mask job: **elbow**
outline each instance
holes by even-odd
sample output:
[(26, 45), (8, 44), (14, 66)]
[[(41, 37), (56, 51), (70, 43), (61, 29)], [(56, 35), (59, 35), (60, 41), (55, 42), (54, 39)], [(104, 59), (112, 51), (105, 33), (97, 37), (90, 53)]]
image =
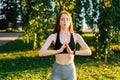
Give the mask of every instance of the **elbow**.
[(40, 56), (42, 56), (40, 52), (39, 55)]
[(89, 48), (85, 50), (85, 54), (86, 52), (85, 56), (91, 56), (92, 54), (91, 50)]
[(39, 51), (39, 56), (44, 56), (43, 53), (43, 51)]
[(92, 52), (89, 48), (88, 50), (88, 56), (91, 56), (92, 54)]
[(43, 56), (42, 55), (39, 51), (39, 56)]

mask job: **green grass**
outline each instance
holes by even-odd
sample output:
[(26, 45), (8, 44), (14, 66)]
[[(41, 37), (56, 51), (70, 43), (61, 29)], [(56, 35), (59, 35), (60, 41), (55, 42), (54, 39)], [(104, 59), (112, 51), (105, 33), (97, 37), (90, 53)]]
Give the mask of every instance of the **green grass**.
[[(2, 53), (0, 56), (0, 80), (49, 80), (51, 74), (52, 66), (54, 62), (55, 58), (54, 56), (43, 57), (39, 57), (38, 54), (38, 50), (34, 50), (30, 51), (19, 52), (7, 53)], [(78, 80), (119, 80), (120, 78), (120, 54), (118, 53), (117, 52), (115, 56), (109, 59), (108, 63), (104, 63), (104, 61), (100, 60), (93, 59), (92, 57), (86, 57), (76, 56), (75, 59), (75, 63), (77, 72), (77, 76)]]
[(113, 60), (115, 59), (110, 59), (108, 63), (104, 63), (104, 61), (96, 60), (85, 57), (84, 56), (83, 60), (80, 59), (82, 57), (76, 58), (76, 60), (80, 60), (84, 62), (79, 63), (75, 62), (77, 65), (76, 66), (77, 70), (77, 74), (78, 80), (119, 80), (120, 78), (120, 74), (119, 76), (120, 72), (120, 66), (119, 68), (120, 64), (120, 61), (119, 63), (120, 56), (117, 60), (119, 61)]
[(0, 53), (2, 53), (6, 52), (7, 53), (14, 52), (27, 51), (32, 49), (32, 45), (31, 47), (32, 44), (23, 43), (25, 42), (22, 40), (22, 38), (21, 38), (19, 39), (18, 39), (14, 41), (8, 42), (6, 45), (0, 46)]
[[(17, 29), (11, 29), (13, 30), (9, 32), (24, 32), (24, 30), (21, 31)], [(4, 30), (0, 30), (1, 33), (6, 33), (6, 29), (2, 29)]]
[[(18, 39), (18, 40), (10, 42), (7, 44), (3, 46), (0, 46), (0, 80), (50, 80), (50, 77), (52, 69), (53, 64), (55, 60), (55, 58), (54, 56), (40, 57), (38, 55), (38, 49), (34, 50), (33, 51), (31, 45), (26, 44), (20, 39)], [(108, 62), (106, 63), (105, 64), (104, 60), (98, 60), (93, 58), (92, 56), (90, 57), (75, 56), (75, 61), (77, 76), (78, 80), (119, 80), (120, 78), (120, 50), (117, 50), (113, 56), (108, 58)], [(114, 48), (116, 48), (115, 46)], [(92, 41), (92, 38), (91, 39)]]

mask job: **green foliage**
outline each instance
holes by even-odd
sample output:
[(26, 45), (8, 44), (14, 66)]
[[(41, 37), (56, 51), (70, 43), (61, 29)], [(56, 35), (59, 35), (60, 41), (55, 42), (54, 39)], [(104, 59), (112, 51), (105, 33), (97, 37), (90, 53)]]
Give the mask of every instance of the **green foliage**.
[(88, 26), (93, 28), (95, 26), (93, 25), (97, 23), (97, 18), (99, 13), (99, 9), (98, 6), (99, 2), (96, 0), (76, 0), (76, 4), (75, 2), (76, 6), (76, 11), (75, 9), (76, 13), (76, 20), (77, 26), (78, 24), (81, 28), (82, 24), (82, 20), (85, 18), (87, 24), (91, 26)]
[[(16, 1), (13, 1), (13, 0), (3, 0), (3, 1), (0, 1), (3, 8), (0, 9), (1, 12), (0, 13), (1, 16), (3, 16), (3, 17), (1, 17), (1, 19), (0, 20), (2, 24), (0, 24), (0, 27), (2, 27), (2, 28), (0, 28), (0, 29), (15, 28), (16, 25), (16, 19), (18, 15), (17, 15), (18, 13), (17, 13), (17, 4)], [(4, 15), (4, 16), (3, 16)]]
[(20, 12), (21, 17), (22, 15), (22, 20), (23, 26), (24, 26), (28, 25), (29, 21), (29, 17), (31, 13), (32, 11), (33, 13), (35, 2), (36, 4), (36, 0), (20, 0), (20, 4), (19, 2), (20, 6), (19, 10)]
[(38, 48), (36, 47), (40, 47), (41, 43), (42, 40), (43, 42), (45, 38), (46, 39), (51, 32), (51, 27), (53, 27), (53, 22), (52, 17), (54, 16), (52, 10), (50, 10), (50, 9), (52, 5), (51, 6), (50, 2), (42, 1), (43, 0), (39, 1), (41, 0), (36, 0), (36, 4), (32, 7), (34, 7), (33, 10), (29, 15), (29, 24), (27, 24), (25, 31), (25, 35), (24, 39), (25, 37), (25, 42), (29, 43), (31, 40), (33, 44), (33, 49)]
[[(52, 9), (52, 2), (44, 1), (46, 0), (43, 0), (39, 1), (41, 0), (36, 1), (38, 0), (34, 1), (36, 2), (34, 6), (32, 7), (34, 7), (32, 12), (29, 15), (29, 24), (27, 24), (25, 32), (26, 35), (25, 36), (26, 41), (24, 42), (30, 43), (28, 42), (33, 41), (33, 47), (34, 49), (40, 47), (41, 45), (41, 41), (43, 42), (48, 36), (48, 34), (49, 36), (51, 32), (52, 34), (54, 24), (55, 24), (56, 17), (59, 11), (60, 12), (62, 10), (67, 10), (72, 12), (72, 11), (74, 8), (74, 3), (71, 1), (65, 2), (67, 1), (62, 0), (64, 1), (55, 1), (55, 9)], [(54, 11), (55, 13), (52, 12)]]
[(76, 3), (75, 8), (76, 8), (75, 11), (75, 16), (73, 17), (76, 17), (72, 19), (75, 19), (74, 23), (76, 24), (73, 26), (76, 26), (75, 29), (76, 32), (80, 34), (82, 34), (81, 27), (82, 29), (82, 21), (84, 16), (79, 16), (85, 12), (82, 10), (84, 6), (83, 3), (84, 2), (80, 0), (76, 0), (75, 5)]
[(98, 14), (99, 16), (99, 10), (98, 6), (99, 2), (98, 0), (76, 0), (75, 5), (76, 3), (75, 16), (75, 25), (76, 23), (75, 27), (76, 25), (78, 26), (74, 28), (77, 28), (75, 29), (77, 33), (83, 34), (82, 33), (81, 28), (84, 27), (83, 22), (84, 18), (85, 19), (85, 23), (91, 28), (95, 28), (95, 26), (93, 25), (97, 24)]
[(99, 11), (99, 7), (97, 6), (99, 6), (99, 2), (101, 1), (98, 0), (85, 0), (84, 5), (85, 9), (85, 13), (86, 23), (92, 28), (94, 28), (94, 24), (97, 24), (98, 20)]
[[(25, 14), (28, 16), (24, 18), (27, 19), (28, 19), (28, 23), (26, 23), (25, 36), (24, 36), (26, 44), (27, 43), (32, 43), (33, 47), (33, 49), (35, 49), (41, 46), (42, 44), (51, 33), (52, 33), (56, 18), (58, 14), (61, 10), (66, 10), (70, 12), (72, 16), (75, 29), (76, 32), (82, 34), (81, 29), (82, 26), (80, 25), (76, 27), (76, 25), (81, 24), (82, 24), (82, 19), (84, 18), (86, 19), (86, 23), (91, 27), (95, 27), (92, 25), (97, 24), (99, 28), (99, 33), (96, 33), (96, 41), (95, 39), (93, 40), (95, 47), (96, 51), (95, 52), (95, 58), (97, 55), (97, 58), (105, 58), (105, 61), (107, 61), (107, 56), (108, 56), (114, 53), (113, 52), (110, 47), (112, 43), (110, 42), (114, 41), (118, 41), (119, 42), (118, 36), (120, 32), (119, 31), (119, 27), (120, 21), (119, 23), (120, 11), (118, 7), (120, 6), (118, 0), (114, 1), (111, 0), (110, 4), (109, 3), (110, 0), (106, 0), (108, 1), (107, 3), (105, 0), (101, 1), (97, 0), (79, 0), (73, 1), (67, 0), (69, 1), (61, 0), (53, 0), (53, 2), (51, 1), (51, 2), (43, 0), (33, 0), (31, 1), (27, 0), (23, 0), (23, 1), (24, 10), (29, 14)], [(51, 4), (54, 3), (55, 7), (53, 10), (53, 7), (51, 6), (54, 6)], [(84, 13), (82, 16), (80, 15), (83, 13)]]
[(54, 0), (53, 3), (54, 1), (56, 6), (55, 7), (55, 13), (58, 14), (55, 16), (58, 16), (59, 12), (60, 14), (60, 11), (65, 10), (71, 12), (71, 13), (75, 11), (72, 11), (75, 9), (75, 5), (74, 1), (69, 0), (65, 1), (67, 0)]
[[(110, 47), (111, 45), (111, 43), (114, 38), (115, 41), (115, 37), (117, 40), (116, 36), (120, 35), (119, 32), (119, 25), (117, 24), (120, 24), (120, 21), (116, 22), (116, 17), (119, 17), (120, 18), (119, 10), (117, 9), (115, 11), (115, 7), (116, 8), (120, 7), (119, 1), (113, 1), (107, 0), (107, 1), (105, 0), (99, 4), (100, 12), (100, 16), (98, 24), (99, 29), (99, 33), (96, 34), (96, 52), (98, 57), (100, 58), (104, 57), (102, 58), (105, 58), (105, 62), (107, 62), (108, 55), (109, 57), (112, 53), (113, 55), (113, 52)], [(118, 5), (115, 5), (116, 4)]]

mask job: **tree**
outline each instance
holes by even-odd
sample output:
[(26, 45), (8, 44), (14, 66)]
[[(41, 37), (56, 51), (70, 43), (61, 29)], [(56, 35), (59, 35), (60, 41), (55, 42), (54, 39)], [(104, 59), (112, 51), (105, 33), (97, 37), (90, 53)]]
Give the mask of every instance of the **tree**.
[(33, 49), (37, 49), (35, 48), (40, 47), (41, 43), (41, 40), (44, 40), (47, 36), (48, 34), (49, 36), (49, 31), (51, 31), (51, 27), (53, 27), (53, 24), (51, 22), (53, 21), (51, 21), (52, 19), (51, 18), (55, 15), (52, 15), (53, 13), (51, 9), (52, 8), (51, 3), (51, 2), (43, 0), (36, 0), (34, 6), (33, 5), (28, 7), (32, 7), (32, 11), (29, 11), (29, 15), (28, 18), (29, 16), (28, 21), (28, 25), (27, 23), (25, 31), (25, 35), (24, 39), (25, 37), (25, 42), (30, 43), (34, 44), (33, 45)]
[(1, 3), (3, 7), (1, 10), (1, 14), (0, 15), (4, 15), (3, 16), (1, 19), (1, 21), (5, 22), (3, 24), (3, 29), (10, 28), (8, 27), (14, 28), (14, 27), (16, 24), (16, 18), (17, 14), (16, 9), (16, 5), (15, 1), (11, 0), (5, 0), (1, 1)]
[[(96, 42), (94, 44), (95, 50), (96, 48), (95, 52), (95, 56), (93, 57), (96, 57), (100, 59), (100, 58), (104, 58), (105, 60), (105, 62), (107, 62), (107, 58), (110, 57), (111, 54), (113, 54), (113, 50), (112, 52), (110, 45), (111, 47), (111, 44), (112, 40), (116, 38), (116, 36), (120, 35), (120, 30), (119, 32), (120, 26), (119, 28), (120, 22), (120, 7), (119, 9), (120, 5), (119, 0), (113, 0), (115, 1), (111, 0), (76, 0), (76, 17), (77, 15), (76, 20), (77, 18), (76, 22), (80, 24), (82, 24), (82, 22), (81, 22), (84, 17), (86, 19), (86, 23), (92, 27), (94, 28), (94, 24), (97, 24), (99, 29), (99, 33), (95, 33), (96, 35)], [(81, 30), (77, 29), (79, 33), (79, 31)], [(84, 13), (82, 16), (81, 13)]]
[[(45, 40), (48, 36), (51, 32), (52, 33), (56, 18), (56, 17), (61, 10), (68, 10), (72, 12), (74, 11), (72, 11), (74, 7), (73, 2), (72, 2), (69, 0), (67, 3), (65, 0), (61, 0), (57, 1), (59, 0), (50, 1), (40, 0), (36, 0), (34, 6), (32, 6), (32, 11), (30, 11), (29, 15), (28, 24), (26, 28), (25, 33), (26, 34), (25, 37), (26, 40), (25, 41), (29, 43), (32, 42), (33, 46), (34, 49), (41, 46), (41, 41)], [(31, 7), (31, 6), (32, 5), (28, 6)], [(55, 6), (55, 8), (52, 7)], [(29, 2), (30, 4), (30, 1)]]
[(96, 56), (100, 58), (103, 58), (101, 57), (105, 58), (105, 62), (107, 62), (107, 58), (110, 57), (111, 54), (113, 54), (113, 50), (112, 52), (110, 45), (111, 47), (111, 42), (113, 38), (114, 40), (115, 36), (115, 35), (119, 35), (119, 31), (120, 27), (119, 28), (120, 22), (120, 8), (119, 10), (120, 4), (120, 0), (105, 0), (101, 1), (99, 5), (100, 13), (98, 24), (99, 29), (99, 33), (97, 35), (96, 42), (97, 46), (96, 47), (96, 51), (97, 55)]
[(76, 22), (77, 28), (76, 30), (79, 34), (81, 32), (82, 33), (81, 29), (82, 27), (82, 21), (85, 15), (84, 13), (85, 9), (84, 8), (84, 4), (83, 0), (76, 0), (76, 11), (75, 9), (76, 15)]
[[(25, 3), (26, 6), (23, 5), (24, 8), (27, 16), (27, 14), (29, 15), (24, 18), (27, 18), (28, 16), (27, 23), (25, 33), (26, 33), (25, 36), (26, 42), (31, 43), (32, 41), (33, 47), (34, 49), (40, 47), (42, 43), (41, 41), (42, 39), (42, 41), (46, 39), (50, 33), (52, 33), (56, 17), (61, 10), (66, 10), (70, 12), (73, 18), (74, 24), (75, 27), (76, 25), (76, 23), (81, 24), (82, 19), (84, 18), (86, 19), (86, 23), (92, 27), (94, 27), (94, 24), (98, 24), (99, 32), (100, 33), (96, 33), (96, 41), (94, 45), (95, 49), (96, 49), (95, 54), (96, 52), (95, 57), (100, 58), (104, 57), (105, 59), (105, 61), (107, 61), (108, 53), (114, 53), (111, 51), (110, 44), (112, 39), (114, 39), (114, 36), (112, 35), (116, 35), (116, 33), (119, 29), (119, 24), (120, 24), (119, 20), (120, 16), (120, 11), (119, 9), (120, 5), (118, 1), (107, 0), (108, 2), (110, 1), (110, 5), (106, 6), (105, 4), (106, 4), (105, 0), (82, 0), (70, 1), (70, 0), (66, 2), (65, 0), (55, 0), (51, 1), (39, 0), (32, 1), (34, 2), (27, 0), (23, 0), (23, 2), (26, 1), (31, 4), (29, 5)], [(82, 7), (84, 7), (84, 15), (83, 17), (79, 15), (82, 13)], [(81, 30), (77, 29), (75, 29), (79, 32)], [(55, 6), (53, 9), (53, 4), (53, 2)]]
[(29, 17), (31, 13), (34, 9), (34, 6), (37, 0), (21, 0), (20, 3), (20, 7), (21, 5), (20, 9), (19, 7), (20, 13), (22, 17), (23, 26), (27, 26), (27, 25), (29, 22)]

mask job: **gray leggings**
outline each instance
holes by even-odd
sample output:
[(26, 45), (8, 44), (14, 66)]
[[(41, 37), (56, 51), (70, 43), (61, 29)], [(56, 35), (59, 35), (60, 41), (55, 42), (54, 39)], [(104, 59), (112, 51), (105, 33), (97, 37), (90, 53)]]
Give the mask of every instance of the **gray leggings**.
[(76, 72), (74, 63), (66, 65), (62, 65), (55, 62), (53, 66), (51, 78), (50, 80), (77, 80), (76, 77)]

